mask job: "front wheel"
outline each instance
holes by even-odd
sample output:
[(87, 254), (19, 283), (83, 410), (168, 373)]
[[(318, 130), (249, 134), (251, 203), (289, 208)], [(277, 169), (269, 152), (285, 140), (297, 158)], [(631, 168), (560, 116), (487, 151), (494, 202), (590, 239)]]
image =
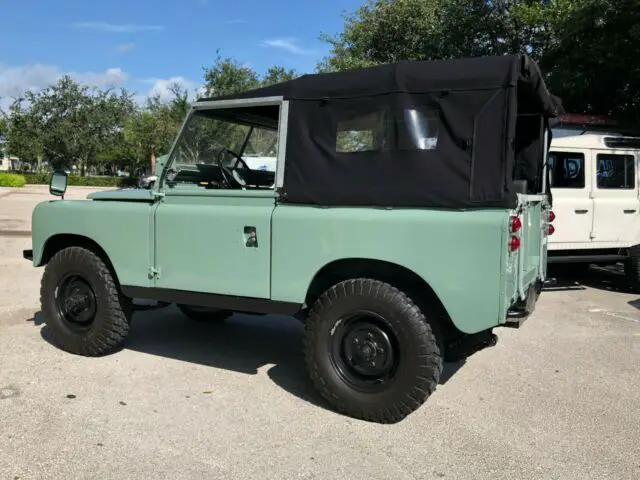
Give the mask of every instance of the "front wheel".
[(441, 341), (419, 307), (405, 293), (384, 282), (361, 278), (341, 282), (324, 292), (312, 307), (306, 323), (304, 343), (305, 357), (312, 381), (323, 397), (340, 412), (355, 418), (381, 423), (394, 423), (401, 420), (421, 406), (436, 388), (443, 368)]
[(46, 266), (41, 283), (41, 306), (44, 320), (49, 330), (54, 344), (68, 352), (85, 356), (98, 356), (110, 353), (119, 348), (128, 334), (132, 311), (132, 302), (121, 294), (109, 269), (97, 255), (88, 249), (80, 247), (68, 247), (56, 253)]

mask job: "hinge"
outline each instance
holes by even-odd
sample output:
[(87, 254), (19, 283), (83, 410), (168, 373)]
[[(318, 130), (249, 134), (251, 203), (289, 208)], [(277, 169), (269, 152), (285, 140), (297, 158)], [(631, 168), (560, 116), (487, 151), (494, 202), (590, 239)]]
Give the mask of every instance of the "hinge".
[(152, 194), (154, 198), (154, 199), (163, 198), (165, 195), (165, 193), (163, 192), (152, 190), (153, 193)]
[(158, 279), (160, 276), (160, 269), (155, 267), (150, 267), (149, 270), (148, 275), (149, 279)]

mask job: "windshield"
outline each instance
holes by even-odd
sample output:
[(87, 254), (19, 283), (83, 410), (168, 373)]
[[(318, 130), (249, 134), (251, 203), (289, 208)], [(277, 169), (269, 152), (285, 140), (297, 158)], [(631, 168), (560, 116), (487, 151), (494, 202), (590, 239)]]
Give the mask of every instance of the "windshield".
[(246, 163), (250, 165), (250, 159), (255, 157), (276, 159), (277, 153), (277, 130), (237, 123), (232, 120), (214, 116), (215, 112), (211, 110), (207, 111), (196, 111), (189, 119), (172, 154), (172, 167), (178, 169), (198, 165), (217, 165), (219, 160), (224, 166), (237, 166), (237, 156), (241, 156)]

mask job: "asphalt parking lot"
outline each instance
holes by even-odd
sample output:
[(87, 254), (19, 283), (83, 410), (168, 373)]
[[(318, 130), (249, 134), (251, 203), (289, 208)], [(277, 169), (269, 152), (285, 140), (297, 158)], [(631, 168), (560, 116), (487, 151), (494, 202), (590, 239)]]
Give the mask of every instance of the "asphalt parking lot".
[[(384, 426), (350, 419), (328, 410), (308, 382), (300, 349), (301, 325), (289, 318), (236, 316), (224, 325), (199, 324), (185, 318), (174, 308), (136, 313), (126, 348), (111, 356), (94, 359), (66, 354), (48, 343), (47, 330), (39, 315), (39, 283), (42, 272), (22, 259), (22, 249), (30, 247), (30, 213), (36, 202), (49, 199), (45, 189), (29, 187), (19, 191), (0, 190), (0, 479), (153, 479), (461, 479), (640, 479), (640, 293), (627, 291), (617, 272), (593, 269), (581, 278), (562, 277), (543, 293), (534, 316), (519, 330), (496, 330), (499, 340), (495, 347), (477, 353), (462, 364), (447, 364), (445, 379), (423, 408), (396, 425)], [(84, 197), (88, 190), (69, 188), (69, 197)]]

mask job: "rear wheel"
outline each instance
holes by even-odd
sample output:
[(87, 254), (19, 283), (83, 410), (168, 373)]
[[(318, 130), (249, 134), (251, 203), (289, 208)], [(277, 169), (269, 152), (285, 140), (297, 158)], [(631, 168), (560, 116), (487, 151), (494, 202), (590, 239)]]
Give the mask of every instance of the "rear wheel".
[(443, 364), (441, 343), (432, 327), (420, 309), (405, 293), (386, 283), (371, 279), (355, 279), (341, 282), (323, 293), (312, 307), (306, 323), (304, 343), (305, 359), (314, 385), (328, 402), (341, 413), (360, 419), (382, 423), (394, 423), (401, 420), (421, 406), (436, 388), (442, 371)]
[(191, 306), (183, 304), (177, 304), (178, 309), (187, 317), (193, 320), (203, 322), (214, 321), (222, 321), (233, 315), (233, 311), (212, 308), (195, 306)]
[(132, 311), (131, 301), (120, 293), (111, 272), (105, 264), (94, 252), (82, 247), (69, 247), (58, 252), (47, 264), (41, 281), (41, 306), (45, 322), (49, 330), (54, 344), (65, 351), (86, 356), (97, 356), (111, 353), (120, 347), (128, 334)]

